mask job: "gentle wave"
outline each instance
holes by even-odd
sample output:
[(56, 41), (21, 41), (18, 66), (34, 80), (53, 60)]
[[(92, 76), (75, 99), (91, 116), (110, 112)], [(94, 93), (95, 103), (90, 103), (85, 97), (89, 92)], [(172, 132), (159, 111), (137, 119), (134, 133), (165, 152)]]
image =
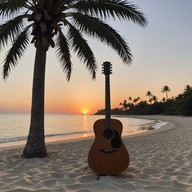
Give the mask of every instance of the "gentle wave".
[[(75, 135), (84, 134), (91, 133), (91, 131), (89, 132), (85, 131), (87, 132), (83, 131), (85, 132), (74, 132), (59, 134), (53, 134), (45, 135), (45, 138), (58, 137), (62, 137), (66, 136)], [(0, 143), (7, 143), (14, 142), (23, 141), (27, 140), (27, 136), (21, 136), (23, 137), (18, 137), (8, 138), (0, 139)]]
[(166, 125), (167, 123), (168, 122), (158, 120), (157, 123), (152, 126), (154, 129), (158, 129)]
[[(64, 140), (67, 139), (83, 138), (85, 137), (94, 136), (93, 129), (93, 125), (96, 120), (105, 118), (103, 116), (87, 115), (59, 115), (45, 114), (45, 137), (47, 141), (56, 141), (60, 139)], [(13, 144), (26, 141), (29, 130), (30, 116), (29, 114), (0, 114), (0, 143), (1, 145), (10, 143), (14, 143)], [(165, 123), (155, 120), (140, 119), (134, 118), (129, 118), (126, 116), (114, 116), (112, 117), (121, 121), (123, 125), (123, 131), (122, 136), (133, 134), (139, 131), (155, 129), (160, 128)]]
[(23, 141), (27, 139), (27, 135), (26, 137), (16, 137), (10, 138), (0, 139), (0, 143), (7, 143), (12, 142)]

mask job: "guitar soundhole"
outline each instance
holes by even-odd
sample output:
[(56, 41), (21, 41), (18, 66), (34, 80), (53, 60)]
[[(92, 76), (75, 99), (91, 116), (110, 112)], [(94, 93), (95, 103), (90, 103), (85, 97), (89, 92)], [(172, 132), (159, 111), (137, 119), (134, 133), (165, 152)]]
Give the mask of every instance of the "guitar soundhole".
[(114, 133), (113, 130), (109, 129), (105, 129), (107, 130), (104, 130), (103, 135), (105, 139), (112, 139), (114, 137)]

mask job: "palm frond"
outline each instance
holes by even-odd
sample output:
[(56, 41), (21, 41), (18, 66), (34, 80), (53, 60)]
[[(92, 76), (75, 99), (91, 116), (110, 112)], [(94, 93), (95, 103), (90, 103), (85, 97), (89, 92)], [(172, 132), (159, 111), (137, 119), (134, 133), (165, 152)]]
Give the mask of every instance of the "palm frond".
[(2, 17), (6, 15), (7, 11), (7, 2), (3, 1), (1, 1), (0, 4), (0, 16), (2, 16)]
[(105, 23), (100, 20), (96, 18), (91, 17), (84, 15), (76, 13), (72, 15), (75, 21), (75, 26), (76, 24), (79, 28), (79, 30), (93, 37), (97, 37), (99, 39), (103, 42), (112, 47), (119, 55), (123, 60), (126, 64), (131, 63), (132, 59), (132, 55), (130, 49), (124, 39), (111, 27)]
[(142, 26), (144, 26), (147, 24), (147, 20), (142, 12), (138, 11), (138, 10), (137, 6), (131, 3), (129, 3), (125, 0), (77, 0), (75, 4), (73, 6), (80, 12), (87, 14), (94, 15), (98, 17), (104, 18), (104, 19), (112, 17), (115, 19), (116, 17), (120, 19), (132, 21)]
[(22, 9), (23, 9), (28, 1), (29, 0), (15, 0), (17, 1), (13, 0), (1, 0), (0, 3), (0, 16), (10, 16), (17, 13)]
[(7, 0), (0, 0), (0, 4), (7, 2)]
[(22, 56), (26, 49), (28, 44), (30, 43), (29, 38), (27, 32), (29, 28), (28, 26), (15, 40), (12, 45), (12, 46), (8, 52), (4, 61), (3, 70), (3, 78), (6, 79), (8, 77), (9, 73), (11, 70), (11, 68), (15, 67), (16, 63), (17, 65), (18, 59)]
[(97, 67), (96, 65), (96, 61), (93, 53), (87, 42), (82, 36), (79, 32), (74, 26), (69, 23), (68, 22), (69, 30), (68, 36), (71, 42), (71, 44), (78, 56), (86, 65), (87, 69), (89, 70), (92, 75), (92, 78), (95, 79), (96, 71)]
[(70, 78), (72, 70), (71, 55), (70, 56), (69, 44), (63, 33), (60, 30), (56, 40), (56, 45), (57, 47), (56, 52), (58, 56), (60, 61), (62, 64), (63, 70), (66, 72), (67, 76), (66, 75), (67, 80), (70, 80)]
[(59, 14), (63, 13), (67, 10), (72, 8), (74, 0), (58, 0), (56, 1), (54, 0), (54, 2), (51, 8), (51, 11), (55, 13), (59, 13)]
[(1, 48), (6, 46), (9, 42), (10, 41), (8, 40), (13, 41), (18, 34), (22, 31), (23, 27), (23, 17), (21, 16), (17, 16), (19, 17), (16, 17), (12, 20), (10, 20), (5, 23), (1, 25), (0, 26), (0, 51), (1, 49)]

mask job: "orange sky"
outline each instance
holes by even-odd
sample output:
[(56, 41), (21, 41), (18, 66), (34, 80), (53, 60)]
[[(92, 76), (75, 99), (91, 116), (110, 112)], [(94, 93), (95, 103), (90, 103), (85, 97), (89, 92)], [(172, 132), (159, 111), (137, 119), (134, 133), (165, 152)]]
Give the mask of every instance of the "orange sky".
[[(179, 0), (159, 0), (155, 1), (151, 0), (133, 0), (147, 16), (149, 23), (148, 27), (144, 29), (132, 23), (111, 22), (113, 26), (127, 41), (132, 51), (134, 57), (132, 65), (128, 67), (124, 65), (117, 54), (110, 48), (94, 40), (88, 39), (88, 42), (94, 53), (98, 64), (97, 80), (92, 81), (90, 76), (84, 65), (73, 54), (73, 63), (74, 63), (72, 75), (70, 82), (66, 81), (65, 76), (63, 72), (53, 49), (48, 51), (46, 74), (46, 87), (45, 104), (46, 112), (53, 113), (82, 113), (87, 108), (87, 112), (91, 114), (104, 107), (104, 76), (101, 72), (101, 64), (105, 61), (110, 61), (113, 65), (113, 73), (111, 76), (111, 99), (112, 107), (118, 107), (119, 103), (131, 96), (133, 98), (139, 97), (146, 99), (145, 95), (147, 91), (151, 91), (160, 101), (165, 95), (160, 91), (164, 85), (168, 85), (171, 89), (169, 96), (175, 96), (183, 91), (187, 84), (192, 85), (192, 70), (191, 66), (192, 62), (191, 51), (192, 40), (191, 35), (192, 27), (191, 23), (192, 17), (191, 9), (192, 5), (192, 0), (185, 0), (185, 3)], [(32, 44), (31, 45), (9, 77), (6, 81), (0, 79), (0, 113), (9, 112), (25, 112), (30, 113), (31, 100), (32, 78), (35, 50)], [(0, 63), (3, 62), (4, 56), (6, 49), (0, 55)], [(0, 73), (3, 72), (1, 67)]]

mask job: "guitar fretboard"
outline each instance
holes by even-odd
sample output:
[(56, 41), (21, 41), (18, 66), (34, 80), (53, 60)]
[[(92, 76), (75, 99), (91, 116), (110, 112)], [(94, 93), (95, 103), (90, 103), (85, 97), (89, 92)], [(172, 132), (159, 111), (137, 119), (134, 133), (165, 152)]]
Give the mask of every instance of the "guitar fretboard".
[(110, 129), (111, 128), (110, 123), (111, 117), (111, 113), (110, 98), (110, 75), (112, 72), (111, 67), (111, 63), (109, 62), (104, 62), (103, 65), (103, 72), (105, 75), (105, 115), (106, 125), (106, 129)]
[(106, 74), (105, 79), (105, 108), (106, 112), (105, 113), (106, 125), (106, 129), (110, 129), (111, 112), (110, 96), (110, 77), (109, 75), (107, 76)]

